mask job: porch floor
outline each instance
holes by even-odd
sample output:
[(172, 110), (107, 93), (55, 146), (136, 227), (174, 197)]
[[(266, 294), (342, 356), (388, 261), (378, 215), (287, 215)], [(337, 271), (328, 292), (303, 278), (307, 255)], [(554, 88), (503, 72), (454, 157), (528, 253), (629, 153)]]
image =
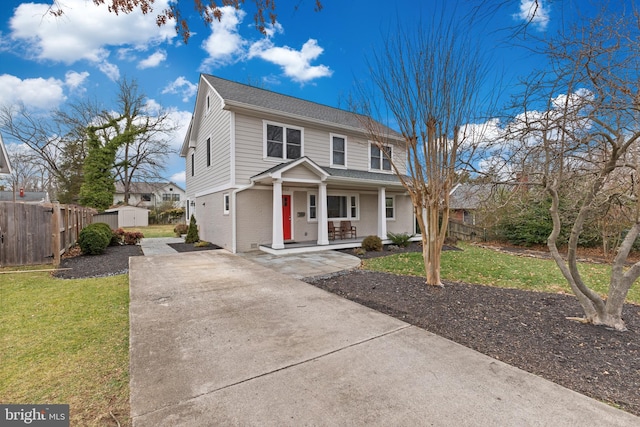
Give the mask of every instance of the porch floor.
[[(300, 253), (315, 252), (330, 250), (334, 250), (347, 249), (361, 247), (363, 241), (366, 236), (363, 237), (350, 239), (340, 239), (330, 240), (328, 245), (318, 245), (316, 240), (310, 241), (288, 242), (284, 242), (284, 248), (280, 249), (274, 249), (271, 244), (260, 245), (258, 250), (275, 255), (283, 255)], [(387, 238), (381, 241), (386, 245), (393, 242)], [(410, 240), (420, 240), (420, 236), (415, 236)]]
[(328, 245), (318, 245), (316, 240), (308, 241), (284, 242), (284, 248), (280, 249), (273, 249), (272, 244), (260, 245), (259, 249), (264, 252), (276, 255), (282, 255), (298, 253), (316, 252), (330, 250), (355, 248), (360, 247), (364, 238), (330, 240)]

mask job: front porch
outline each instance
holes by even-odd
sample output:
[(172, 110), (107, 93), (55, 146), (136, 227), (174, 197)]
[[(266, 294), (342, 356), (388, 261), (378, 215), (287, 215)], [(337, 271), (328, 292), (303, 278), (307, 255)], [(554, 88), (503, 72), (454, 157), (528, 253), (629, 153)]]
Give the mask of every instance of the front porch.
[[(328, 245), (318, 245), (317, 241), (288, 242), (284, 242), (284, 248), (273, 248), (272, 244), (259, 245), (259, 250), (273, 255), (284, 255), (334, 250), (349, 249), (361, 247), (363, 241), (366, 236), (360, 238), (331, 240)], [(411, 241), (420, 241), (422, 237), (418, 235), (411, 238)], [(383, 239), (382, 241), (384, 245), (392, 244), (392, 241), (388, 239)]]

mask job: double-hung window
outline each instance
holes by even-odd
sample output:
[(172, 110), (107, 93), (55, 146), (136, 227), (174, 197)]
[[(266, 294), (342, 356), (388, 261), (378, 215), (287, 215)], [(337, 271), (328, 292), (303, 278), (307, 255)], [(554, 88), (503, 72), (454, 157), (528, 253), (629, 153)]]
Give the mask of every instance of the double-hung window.
[(346, 167), (346, 137), (339, 135), (331, 134), (331, 166), (338, 167)]
[(394, 197), (390, 196), (392, 197), (385, 197), (385, 211), (386, 215), (385, 215), (387, 219), (395, 219), (395, 203)]
[(302, 129), (288, 126), (266, 123), (265, 126), (265, 157), (281, 159), (297, 159), (303, 156), (303, 133)]
[(392, 155), (392, 150), (391, 146), (382, 146), (382, 149), (375, 144), (372, 143), (370, 146), (370, 169), (373, 171), (391, 171), (391, 166), (390, 159)]

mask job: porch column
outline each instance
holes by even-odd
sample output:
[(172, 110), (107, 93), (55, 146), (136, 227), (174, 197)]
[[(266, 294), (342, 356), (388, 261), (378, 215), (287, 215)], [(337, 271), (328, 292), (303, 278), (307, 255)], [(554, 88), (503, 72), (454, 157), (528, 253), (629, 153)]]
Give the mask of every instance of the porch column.
[(273, 216), (272, 233), (272, 249), (284, 249), (283, 230), (282, 203), (282, 182), (279, 178), (273, 181), (273, 211), (272, 218)]
[(387, 239), (387, 234), (386, 211), (386, 191), (384, 187), (378, 187), (378, 218), (377, 235), (383, 240)]
[(326, 183), (322, 182), (319, 184), (318, 199), (316, 203), (317, 207), (318, 229), (318, 236), (317, 245), (329, 245), (328, 233), (327, 198), (327, 194)]

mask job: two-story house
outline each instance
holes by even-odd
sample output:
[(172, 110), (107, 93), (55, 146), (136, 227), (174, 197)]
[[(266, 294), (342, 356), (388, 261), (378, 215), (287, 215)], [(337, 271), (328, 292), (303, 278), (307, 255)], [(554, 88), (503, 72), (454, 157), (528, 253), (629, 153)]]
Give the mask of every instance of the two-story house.
[[(181, 156), (186, 159), (187, 219), (193, 214), (199, 226), (200, 237), (236, 253), (260, 249), (271, 253), (282, 253), (340, 247), (356, 247), (366, 235), (376, 235), (386, 241), (388, 232), (414, 234), (414, 220), (412, 202), (395, 174), (383, 150), (390, 154), (396, 163), (405, 166), (407, 153), (399, 133), (385, 127), (389, 143), (380, 149), (370, 141), (359, 117), (353, 113), (208, 75), (201, 75), (193, 117), (181, 150)], [(341, 221), (350, 221), (356, 231), (357, 239), (341, 239), (330, 233), (331, 224), (338, 227)]]

